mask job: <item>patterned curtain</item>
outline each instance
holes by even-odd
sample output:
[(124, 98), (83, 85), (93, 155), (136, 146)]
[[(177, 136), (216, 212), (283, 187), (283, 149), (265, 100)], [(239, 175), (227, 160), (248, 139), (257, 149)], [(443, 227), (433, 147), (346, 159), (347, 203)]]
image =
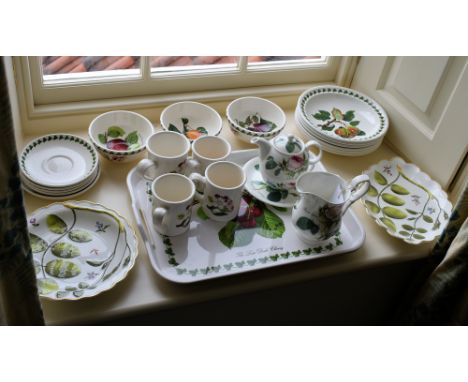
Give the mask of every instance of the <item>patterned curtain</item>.
[(14, 132), (3, 58), (0, 58), (0, 131), (1, 135), (0, 144), (0, 323), (12, 325), (37, 325), (44, 324), (43, 316), (36, 285), (36, 280), (27, 228), (27, 223), (19, 175), (19, 167), (14, 136)]
[(412, 289), (400, 312), (398, 322), (405, 324), (442, 325), (452, 324), (457, 325), (468, 325), (468, 320), (468, 184), (453, 210), (448, 224), (435, 246), (428, 265), (421, 272), (415, 283), (418, 287)]

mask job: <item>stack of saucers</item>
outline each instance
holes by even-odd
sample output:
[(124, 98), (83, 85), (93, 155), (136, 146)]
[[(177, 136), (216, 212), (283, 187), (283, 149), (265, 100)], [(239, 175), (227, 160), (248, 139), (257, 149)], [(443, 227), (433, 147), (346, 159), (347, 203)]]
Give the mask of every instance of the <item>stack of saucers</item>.
[(334, 154), (349, 156), (357, 156), (366, 155), (376, 150), (381, 144), (388, 129), (388, 118), (384, 110), (377, 102), (365, 95), (352, 89), (336, 86), (318, 86), (305, 91), (299, 98), (295, 113), (295, 121), (297, 125), (307, 136), (320, 142), (324, 150)]
[(92, 145), (80, 137), (66, 134), (53, 134), (41, 137), (28, 144), (23, 151), (20, 158), (20, 166), (22, 183), (24, 190), (38, 197), (49, 199), (60, 199), (73, 197), (86, 191), (96, 183), (100, 174), (100, 168), (97, 153)]

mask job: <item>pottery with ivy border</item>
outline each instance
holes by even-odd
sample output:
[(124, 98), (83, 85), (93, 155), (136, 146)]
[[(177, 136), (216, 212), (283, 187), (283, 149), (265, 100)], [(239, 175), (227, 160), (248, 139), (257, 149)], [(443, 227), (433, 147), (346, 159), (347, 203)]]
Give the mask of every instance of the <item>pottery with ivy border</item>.
[[(252, 138), (251, 143), (258, 145), (260, 150), (260, 170), (263, 178), (266, 183), (275, 188), (279, 188), (294, 189), (297, 178), (303, 173), (307, 171), (311, 171), (316, 163), (320, 161), (322, 154), (321, 146), (318, 142), (311, 140), (305, 143), (299, 138), (291, 135), (280, 135), (271, 141), (258, 137)], [(319, 150), (317, 155), (311, 155), (309, 149), (313, 147)]]
[(410, 244), (418, 244), (425, 241), (431, 241), (440, 235), (448, 222), (452, 206), (441, 186), (413, 164), (408, 163), (397, 157), (390, 160), (384, 160), (372, 166), (365, 172), (371, 180), (371, 184), (369, 190), (362, 200), (369, 215), (392, 236), (399, 238)]

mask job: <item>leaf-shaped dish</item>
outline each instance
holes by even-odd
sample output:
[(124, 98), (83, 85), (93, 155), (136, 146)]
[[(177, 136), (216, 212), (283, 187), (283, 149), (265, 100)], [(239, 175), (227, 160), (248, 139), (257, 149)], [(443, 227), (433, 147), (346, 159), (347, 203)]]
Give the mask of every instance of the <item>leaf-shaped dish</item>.
[(384, 160), (373, 166), (363, 173), (369, 176), (371, 185), (367, 194), (361, 199), (364, 204), (367, 213), (381, 226), (385, 228), (389, 234), (411, 244), (418, 244), (425, 241), (431, 241), (441, 234), (447, 223), (453, 206), (447, 198), (447, 194), (442, 190), (440, 185), (414, 165), (408, 163), (397, 157), (390, 160)]
[(87, 297), (91, 297), (111, 288), (125, 277), (134, 264), (137, 254), (137, 240), (134, 230), (126, 220), (116, 212), (98, 204), (84, 201), (68, 201), (61, 203), (55, 203), (35, 211), (29, 219), (29, 225), (30, 239), (40, 296), (56, 300), (75, 300)]

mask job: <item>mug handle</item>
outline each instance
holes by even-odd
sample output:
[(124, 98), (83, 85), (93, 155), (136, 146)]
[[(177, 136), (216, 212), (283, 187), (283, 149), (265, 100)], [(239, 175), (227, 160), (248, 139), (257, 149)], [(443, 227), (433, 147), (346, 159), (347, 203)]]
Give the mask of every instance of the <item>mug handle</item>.
[(349, 198), (346, 202), (343, 207), (343, 215), (347, 210), (351, 204), (352, 204), (366, 194), (370, 186), (370, 180), (368, 175), (363, 174), (353, 178), (349, 186), (351, 190), (351, 194)]
[(187, 160), (186, 173), (190, 174), (195, 171), (196, 171), (200, 168), (201, 164), (200, 163), (197, 159), (192, 158)]
[(313, 165), (314, 165), (319, 161), (321, 160), (322, 156), (322, 149), (320, 143), (317, 142), (313, 140), (309, 140), (305, 145), (305, 149), (309, 151), (310, 147), (314, 147), (318, 149), (319, 151), (317, 155), (312, 159), (309, 158), (309, 166), (308, 171), (312, 170)]
[(167, 209), (162, 207), (158, 207), (154, 209), (153, 214), (153, 224), (162, 227), (166, 226), (165, 225), (164, 217), (167, 213)]
[(158, 167), (158, 163), (154, 161), (147, 159), (142, 159), (138, 164), (136, 168), (137, 173), (144, 178), (151, 181), (155, 179), (148, 177), (145, 175), (148, 168), (152, 166), (153, 164), (157, 169)]
[(199, 202), (201, 202), (203, 198), (203, 194), (198, 191), (198, 189), (200, 189), (204, 192), (205, 191), (206, 183), (206, 178), (203, 176), (197, 173), (193, 173), (189, 175), (189, 179), (192, 180), (196, 187), (195, 195), (195, 199)]

